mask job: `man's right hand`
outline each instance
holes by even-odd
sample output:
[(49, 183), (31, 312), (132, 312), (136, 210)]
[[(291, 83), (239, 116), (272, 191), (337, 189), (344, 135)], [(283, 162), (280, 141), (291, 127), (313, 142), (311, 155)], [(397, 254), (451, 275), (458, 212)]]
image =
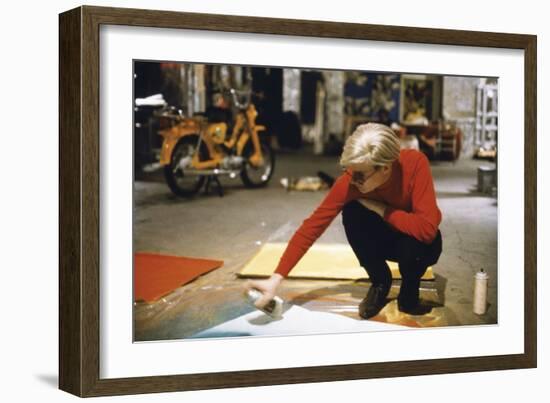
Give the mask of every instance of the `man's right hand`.
[(250, 280), (246, 282), (245, 287), (247, 291), (252, 289), (256, 289), (260, 291), (262, 295), (255, 303), (256, 308), (262, 309), (276, 294), (277, 288), (283, 279), (283, 276), (275, 272), (270, 278), (263, 280)]

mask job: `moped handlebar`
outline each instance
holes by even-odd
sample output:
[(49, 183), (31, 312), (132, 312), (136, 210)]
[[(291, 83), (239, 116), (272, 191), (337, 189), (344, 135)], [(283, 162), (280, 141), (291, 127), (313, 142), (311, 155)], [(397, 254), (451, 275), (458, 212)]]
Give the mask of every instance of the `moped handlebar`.
[(252, 91), (242, 90), (237, 90), (233, 88), (232, 87), (229, 91), (233, 99), (233, 104), (239, 109), (245, 109), (248, 107), (252, 93)]
[(223, 92), (231, 95), (234, 106), (239, 109), (246, 109), (249, 105), (253, 96), (260, 98), (263, 97), (263, 93), (257, 92), (250, 90), (238, 90), (234, 88), (223, 90)]

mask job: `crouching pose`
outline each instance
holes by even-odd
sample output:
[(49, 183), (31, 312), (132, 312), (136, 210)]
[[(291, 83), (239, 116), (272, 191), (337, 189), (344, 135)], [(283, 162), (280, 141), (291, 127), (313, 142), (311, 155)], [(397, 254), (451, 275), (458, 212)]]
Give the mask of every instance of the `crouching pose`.
[(306, 252), (340, 212), (348, 241), (363, 268), (367, 271), (372, 284), (366, 296), (359, 305), (359, 315), (366, 319), (376, 315), (385, 306), (392, 281), (391, 272), (385, 260), (398, 262), (402, 280), (398, 301), (399, 311), (412, 314), (422, 314), (428, 311), (419, 304), (420, 280), (427, 268), (437, 262), (442, 250), (442, 238), (438, 228), (442, 218), (436, 200), (433, 181), (428, 160), (421, 152), (414, 150), (400, 150), (400, 140), (388, 126), (370, 123), (359, 126), (345, 143), (340, 161), (344, 172), (339, 176), (323, 201), (295, 232), (280, 260), (274, 274), (268, 279), (247, 282), (247, 288), (256, 288), (264, 294), (255, 304), (260, 307), (266, 304), (276, 293), (277, 287)]

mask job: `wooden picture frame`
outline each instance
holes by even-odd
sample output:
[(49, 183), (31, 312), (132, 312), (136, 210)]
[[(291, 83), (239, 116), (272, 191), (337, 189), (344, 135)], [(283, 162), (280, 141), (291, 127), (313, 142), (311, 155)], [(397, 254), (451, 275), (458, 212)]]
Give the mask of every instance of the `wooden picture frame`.
[[(60, 172), (59, 326), (59, 388), (81, 397), (283, 384), (495, 370), (536, 367), (537, 341), (536, 303), (537, 299), (536, 270), (536, 118), (536, 36), (526, 35), (360, 24), (282, 19), (82, 6), (61, 14), (59, 20)], [(524, 354), (391, 362), (225, 372), (223, 376), (213, 373), (107, 379), (100, 379), (99, 256), (100, 252), (99, 169), (99, 29), (102, 24), (228, 32), (273, 34), (312, 37), (517, 49), (524, 51), (525, 188), (524, 235)]]

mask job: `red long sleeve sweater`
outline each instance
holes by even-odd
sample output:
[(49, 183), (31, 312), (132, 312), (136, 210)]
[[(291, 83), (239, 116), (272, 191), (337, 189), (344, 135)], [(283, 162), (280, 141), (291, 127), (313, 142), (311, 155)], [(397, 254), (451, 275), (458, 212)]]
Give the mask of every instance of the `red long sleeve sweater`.
[(399, 159), (393, 163), (392, 173), (388, 181), (373, 191), (365, 194), (361, 193), (351, 182), (351, 174), (348, 169), (336, 180), (333, 186), (323, 201), (307, 219), (302, 223), (289, 242), (275, 271), (285, 277), (330, 224), (339, 213), (347, 202), (363, 198), (380, 201), (388, 206), (385, 211), (384, 218), (392, 227), (425, 243), (431, 243), (435, 238), (441, 219), (441, 213), (436, 202), (435, 192), (429, 162), (424, 154), (415, 150), (402, 150)]

